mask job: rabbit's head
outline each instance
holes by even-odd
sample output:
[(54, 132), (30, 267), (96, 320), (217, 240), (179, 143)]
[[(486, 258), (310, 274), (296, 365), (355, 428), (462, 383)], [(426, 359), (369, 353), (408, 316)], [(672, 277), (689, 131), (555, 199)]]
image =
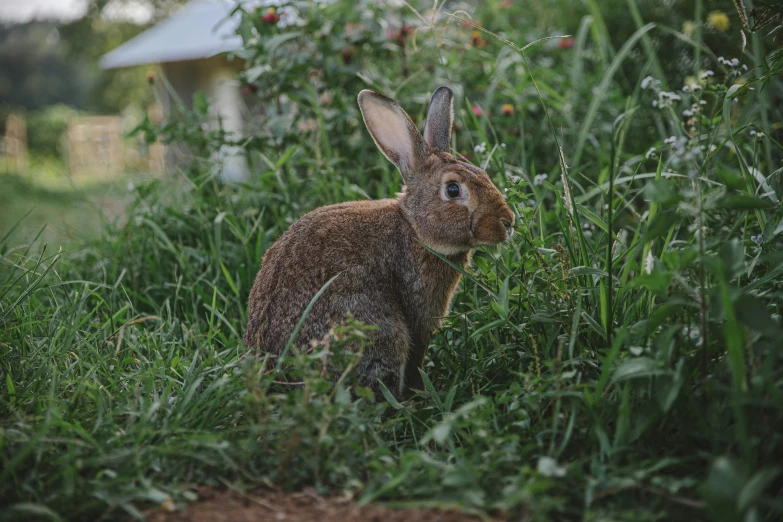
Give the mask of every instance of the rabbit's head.
[(453, 92), (447, 87), (439, 87), (432, 96), (423, 137), (405, 111), (390, 98), (370, 90), (363, 90), (357, 98), (366, 126), (380, 150), (399, 170), (405, 182), (399, 204), (420, 240), (427, 246), (444, 255), (451, 255), (466, 251), (476, 246), (501, 243), (513, 232), (514, 215), (485, 171), (450, 154), (449, 150), (453, 117)]

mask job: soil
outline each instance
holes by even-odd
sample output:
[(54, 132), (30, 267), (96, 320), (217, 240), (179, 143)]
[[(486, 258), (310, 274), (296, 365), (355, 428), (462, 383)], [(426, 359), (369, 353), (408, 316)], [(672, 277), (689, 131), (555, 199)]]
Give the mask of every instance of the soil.
[(248, 493), (207, 488), (202, 488), (198, 491), (199, 499), (176, 510), (170, 505), (165, 504), (158, 509), (145, 513), (148, 521), (155, 522), (318, 522), (474, 522), (482, 519), (456, 510), (443, 510), (412, 508), (396, 509), (371, 505), (357, 507), (354, 501), (344, 498), (324, 498), (311, 491), (304, 491), (295, 493), (258, 490)]

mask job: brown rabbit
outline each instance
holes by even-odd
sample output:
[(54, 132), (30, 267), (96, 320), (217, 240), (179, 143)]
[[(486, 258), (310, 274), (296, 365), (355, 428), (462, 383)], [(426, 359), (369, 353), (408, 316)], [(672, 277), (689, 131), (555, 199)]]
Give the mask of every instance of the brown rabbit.
[(320, 339), (350, 312), (356, 319), (378, 327), (358, 366), (361, 384), (377, 391), (379, 378), (396, 397), (404, 397), (407, 390), (422, 387), (418, 368), (422, 368), (430, 336), (448, 310), (461, 274), (421, 245), (425, 245), (462, 268), (469, 262), (470, 250), (477, 245), (492, 245), (504, 241), (513, 231), (514, 215), (484, 170), (449, 154), (453, 114), (453, 92), (442, 86), (433, 93), (423, 137), (410, 118), (392, 99), (366, 89), (357, 98), (366, 126), (380, 150), (399, 169), (405, 184), (397, 199), (347, 202), (318, 208), (303, 216), (267, 250), (249, 297), (248, 322), (244, 338), (245, 346), (280, 355), (310, 300), (334, 276), (338, 276), (315, 303), (295, 342), (299, 347), (314, 339)]

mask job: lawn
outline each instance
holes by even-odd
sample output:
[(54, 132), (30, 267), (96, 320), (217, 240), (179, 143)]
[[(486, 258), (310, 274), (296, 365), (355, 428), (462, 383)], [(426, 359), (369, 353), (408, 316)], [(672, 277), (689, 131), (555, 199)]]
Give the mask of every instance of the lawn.
[[(121, 219), (107, 219), (93, 237), (76, 217), (77, 232), (63, 253), (5, 232), (15, 217), (1, 216), (0, 257), (0, 517), (81, 520), (143, 518), (143, 512), (183, 508), (213, 488), (248, 491), (258, 502), (307, 487), (324, 496), (342, 496), (359, 505), (382, 504), (399, 508), (456, 508), (471, 514), (510, 520), (654, 521), (659, 520), (773, 521), (783, 519), (783, 357), (781, 329), (783, 218), (781, 211), (781, 56), (769, 32), (744, 29), (732, 2), (489, 2), (467, 6), (473, 21), (446, 5), (437, 12), (339, 0), (333, 3), (292, 2), (302, 23), (293, 30), (265, 11), (243, 11), (244, 70), (238, 78), (263, 107), (252, 138), (243, 142), (253, 172), (247, 183), (222, 183), (210, 157), (232, 137), (206, 131), (208, 101), (200, 97), (161, 126), (140, 125), (149, 139), (182, 140), (196, 152), (193, 163), (165, 179), (134, 180), (134, 188), (96, 186), (74, 200), (14, 176), (8, 186), (40, 205), (35, 220), (63, 222), (50, 194), (67, 207), (110, 192), (124, 203)], [(402, 403), (387, 393), (381, 401), (357, 385), (352, 369), (367, 326), (350, 321), (333, 331), (328, 352), (297, 346), (283, 362), (250, 354), (242, 344), (248, 294), (265, 250), (297, 219), (312, 208), (341, 201), (393, 197), (400, 189), (400, 175), (376, 150), (357, 109), (356, 94), (367, 87), (394, 97), (422, 129), (430, 93), (445, 83), (457, 92), (453, 150), (486, 169), (517, 215), (516, 234), (504, 245), (478, 248), (457, 292), (451, 311), (429, 346), (421, 393)], [(346, 377), (335, 384), (321, 372), (324, 356)], [(13, 196), (4, 200), (20, 215), (30, 205)]]
[(47, 244), (49, 249), (56, 250), (60, 247), (73, 247), (100, 236), (106, 224), (120, 217), (131, 196), (129, 189), (143, 177), (139, 176), (124, 176), (111, 180), (71, 180), (60, 166), (48, 161), (46, 167), (34, 166), (27, 173), (0, 172), (0, 237), (14, 231), (8, 239), (16, 245), (37, 241), (39, 245)]

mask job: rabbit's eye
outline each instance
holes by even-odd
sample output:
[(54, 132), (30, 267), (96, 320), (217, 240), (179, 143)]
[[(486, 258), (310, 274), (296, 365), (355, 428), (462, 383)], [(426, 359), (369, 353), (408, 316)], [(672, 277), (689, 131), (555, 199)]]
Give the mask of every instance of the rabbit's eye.
[(452, 181), (447, 184), (446, 189), (446, 193), (448, 197), (454, 199), (459, 197), (461, 193), (459, 183)]

